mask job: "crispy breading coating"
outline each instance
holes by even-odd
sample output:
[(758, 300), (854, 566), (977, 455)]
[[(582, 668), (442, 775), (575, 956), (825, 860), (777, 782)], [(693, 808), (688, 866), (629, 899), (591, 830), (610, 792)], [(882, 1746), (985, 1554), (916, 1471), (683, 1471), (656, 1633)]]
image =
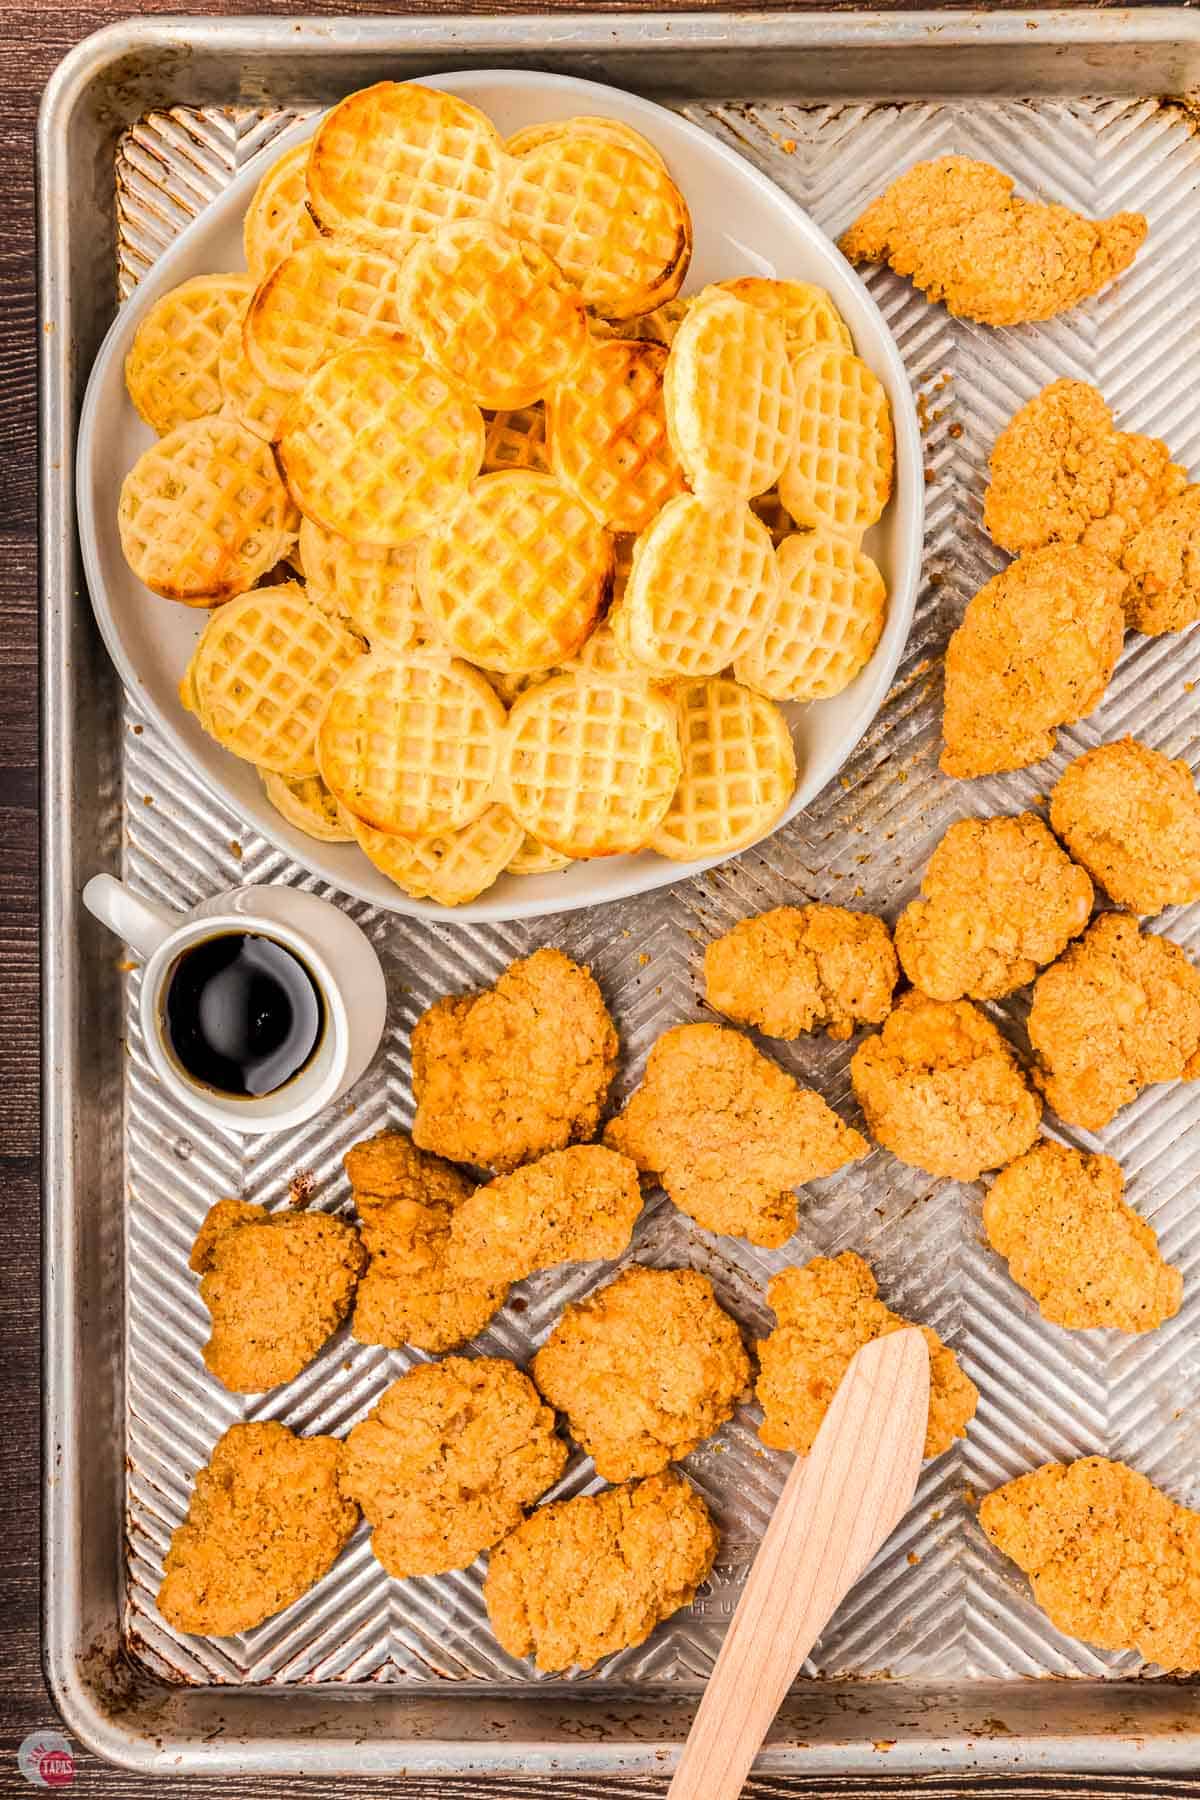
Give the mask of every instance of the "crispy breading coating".
[(1132, 1333), (1149, 1331), (1178, 1312), (1182, 1297), (1182, 1274), (1162, 1259), (1154, 1230), (1123, 1200), (1124, 1175), (1116, 1161), (1044, 1139), (998, 1174), (983, 1203), (983, 1225), (991, 1246), (1008, 1261), (1011, 1278), (1034, 1298), (1047, 1321), (1071, 1329), (1106, 1327)]
[[(816, 1257), (802, 1267), (789, 1267), (773, 1277), (768, 1286), (768, 1303), (778, 1318), (775, 1329), (757, 1345), (760, 1369), (756, 1392), (765, 1415), (758, 1434), (765, 1446), (807, 1454), (853, 1356), (867, 1343), (911, 1324), (877, 1299), (877, 1282), (865, 1260), (848, 1250), (834, 1258)], [(924, 1457), (939, 1455), (964, 1433), (977, 1407), (978, 1389), (959, 1367), (956, 1357), (931, 1328), (920, 1326), (930, 1356), (930, 1400)]]
[(656, 1625), (690, 1603), (712, 1568), (719, 1537), (704, 1500), (675, 1472), (667, 1472), (595, 1494), (548, 1504), (537, 1510), (492, 1553), (483, 1592), (492, 1628), (502, 1647), (512, 1656), (534, 1658), (537, 1668), (553, 1673), (577, 1665), (586, 1669), (608, 1654), (644, 1642)]
[(1121, 650), (1125, 623), (1121, 602), (1127, 579), (1101, 554), (1079, 546), (1053, 545), (1024, 555), (989, 582), (972, 599), (946, 650), (942, 771), (963, 778), (1020, 768), (1040, 760), (1054, 749), (1057, 727), (1084, 718), (1101, 700)]
[(439, 1000), (420, 1017), (412, 1035), (412, 1077), (416, 1110), (412, 1136), (419, 1148), (502, 1173), (547, 1152), (594, 1136), (617, 1062), (618, 1039), (598, 987), (589, 972), (555, 949), (542, 949), (508, 967), (492, 988)]
[(1150, 636), (1178, 632), (1200, 621), (1200, 485), (1192, 485), (1150, 519), (1124, 549), (1120, 565), (1130, 579), (1123, 603), (1129, 628)]
[(1029, 1038), (1037, 1057), (1033, 1076), (1049, 1104), (1064, 1122), (1093, 1131), (1103, 1127), (1148, 1084), (1200, 1077), (1200, 972), (1172, 940), (1142, 932), (1129, 914), (1107, 913), (1097, 918), (1082, 939), (1071, 946), (1060, 961), (1037, 978), (1028, 1023)]
[(704, 964), (707, 1000), (714, 1008), (740, 1024), (755, 1027), (772, 1036), (791, 1038), (824, 1028), (831, 1039), (846, 1040), (860, 1023), (881, 1023), (889, 1011), (899, 970), (886, 923), (873, 915), (822, 904), (779, 908), (743, 920), (707, 947)]
[(1012, 1050), (993, 1022), (968, 1001), (937, 1002), (914, 990), (904, 995), (878, 1035), (868, 1038), (855, 1053), (850, 1064), (852, 1082), (872, 1135), (899, 1159), (934, 1176), (974, 1182), (985, 1170), (998, 1168), (1030, 1147), (1037, 1135), (1042, 1104), (1026, 1082)]
[(1084, 870), (1073, 864), (1038, 817), (1028, 811), (1017, 816), (962, 820), (951, 825), (932, 855), (921, 883), (922, 898), (910, 903), (895, 925), (896, 951), (909, 981), (931, 998), (944, 1001), (967, 997), (983, 1000), (1008, 995), (1033, 979), (1039, 968), (1053, 961), (1089, 921), (1093, 899), (1092, 881)]
[(371, 1261), (359, 1283), (351, 1330), (357, 1341), (393, 1348), (410, 1345), (435, 1353), (457, 1348), (481, 1330), (504, 1302), (508, 1286), (472, 1279), (460, 1268), (451, 1241), (451, 1218), (476, 1186), (458, 1168), (416, 1148), (405, 1133), (385, 1131), (351, 1148), (343, 1159), (362, 1223), (361, 1236)]
[(819, 1095), (803, 1087), (738, 1032), (711, 1023), (677, 1026), (661, 1036), (651, 1050), (642, 1084), (607, 1128), (605, 1142), (632, 1157), (639, 1169), (656, 1177), (677, 1206), (708, 1230), (743, 1237), (763, 1247), (780, 1247), (795, 1232), (798, 1217), (794, 1187), (830, 1174), (868, 1152), (865, 1140), (833, 1113)]
[(1072, 855), (1117, 904), (1143, 915), (1154, 915), (1167, 906), (1200, 901), (1200, 799), (1188, 763), (1172, 760), (1129, 736), (1085, 752), (1069, 765), (1050, 794), (1050, 821)]
[(200, 1295), (211, 1315), (212, 1331), (203, 1353), (208, 1370), (231, 1391), (257, 1393), (292, 1380), (311, 1361), (347, 1317), (367, 1257), (355, 1228), (345, 1221), (319, 1211), (271, 1213), (264, 1207), (226, 1198), (211, 1207), (193, 1245), (188, 1267), (201, 1276)]
[(554, 1152), (476, 1190), (453, 1216), (450, 1247), (459, 1268), (473, 1279), (498, 1284), (519, 1281), (536, 1270), (574, 1261), (591, 1261), (616, 1257), (626, 1248), (643, 1202), (636, 1167), (629, 1158), (599, 1145), (580, 1145)]
[(208, 1465), (198, 1471), (187, 1515), (174, 1533), (164, 1561), (164, 1576), (157, 1602), (160, 1615), (180, 1631), (224, 1637), (250, 1630), (303, 1595), (328, 1571), (358, 1524), (359, 1508), (339, 1493), (337, 1475), (342, 1447), (332, 1436), (298, 1437), (278, 1421), (259, 1421), (233, 1424), (215, 1444)]
[(464, 1567), (519, 1525), (527, 1509), (559, 1478), (567, 1459), (567, 1447), (555, 1431), (554, 1413), (544, 1404), (526, 1375), (505, 1359), (452, 1357), (412, 1368), (385, 1391), (373, 1411), (350, 1431), (344, 1445), (340, 1479), (342, 1493), (359, 1504), (372, 1530), (372, 1551), (389, 1574), (399, 1578), (440, 1573)]
[(549, 1403), (566, 1415), (570, 1433), (593, 1459), (599, 1474), (612, 1483), (654, 1473), (690, 1453), (732, 1415), (737, 1400), (749, 1390), (750, 1367), (737, 1324), (717, 1303), (710, 1280), (693, 1269), (647, 1269), (633, 1264), (608, 1285), (567, 1308), (530, 1367), (533, 1378)]
[(1053, 543), (1082, 544), (1117, 561), (1127, 543), (1187, 486), (1186, 470), (1171, 461), (1167, 445), (1159, 439), (1117, 431), (1106, 402), (1094, 387), (1082, 381), (1059, 379), (1046, 386), (1016, 413), (997, 439), (990, 458), (990, 481), (984, 497), (984, 526), (995, 543), (1015, 555)]
[(1144, 1476), (1120, 1462), (1089, 1456), (1071, 1464), (1049, 1463), (996, 1489), (981, 1502), (978, 1520), (992, 1543), (1030, 1576), (1034, 1597), (1057, 1629), (1104, 1649), (1132, 1649), (1169, 1671), (1200, 1671), (1200, 1513), (1175, 1503)]
[(839, 239), (839, 247), (852, 263), (886, 261), (896, 273), (909, 277), (931, 302), (944, 301), (951, 314), (996, 327), (1050, 319), (1099, 291), (1132, 263), (1148, 228), (1144, 216), (1126, 211), (1095, 222), (1063, 206), (1030, 201), (1013, 193), (1013, 179), (988, 163), (950, 154), (912, 166), (872, 202)]

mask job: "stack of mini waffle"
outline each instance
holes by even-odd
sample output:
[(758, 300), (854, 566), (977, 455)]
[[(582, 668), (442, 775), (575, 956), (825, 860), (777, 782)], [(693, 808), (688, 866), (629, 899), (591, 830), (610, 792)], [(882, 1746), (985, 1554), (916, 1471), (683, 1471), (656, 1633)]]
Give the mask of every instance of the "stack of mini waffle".
[(825, 290), (800, 282), (741, 277), (680, 298), (693, 240), (688, 206), (656, 149), (626, 124), (582, 117), (527, 128), (505, 143), (485, 115), (456, 96), (388, 81), (350, 96), (264, 174), (244, 220), (247, 274), (198, 276), (160, 298), (142, 321), (126, 362), (130, 398), (159, 438), (125, 478), (118, 518), (129, 565), (153, 593), (212, 611), (179, 688), (182, 701), (221, 745), (259, 767), (269, 799), (292, 825), (320, 840), (351, 840), (406, 893), (450, 906), (475, 898), (502, 874), (549, 874), (573, 860), (647, 850), (684, 862), (727, 855), (763, 837), (782, 817), (797, 781), (791, 732), (778, 702), (823, 700), (841, 691), (872, 657), (887, 611), (883, 580), (860, 543), (890, 498), (894, 455), (888, 401)]

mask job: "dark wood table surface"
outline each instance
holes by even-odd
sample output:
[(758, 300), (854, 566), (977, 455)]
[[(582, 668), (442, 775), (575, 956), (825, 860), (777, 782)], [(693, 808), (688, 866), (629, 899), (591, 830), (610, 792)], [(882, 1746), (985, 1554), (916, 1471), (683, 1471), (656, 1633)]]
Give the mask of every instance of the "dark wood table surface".
[[(16, 1769), (16, 1748), (27, 1733), (57, 1723), (42, 1678), (38, 1628), (39, 1432), (37, 686), (37, 614), (35, 410), (37, 330), (34, 270), (33, 135), (37, 104), (46, 79), (67, 50), (90, 31), (135, 11), (129, 0), (83, 0), (73, 5), (44, 0), (0, 0), (0, 511), (0, 1208), (3, 1275), (0, 1306), (0, 1507), (4, 1552), (0, 1559), (0, 1795), (27, 1791)], [(1188, 1778), (1032, 1776), (890, 1778), (755, 1780), (747, 1791), (759, 1800), (794, 1795), (924, 1796), (924, 1800), (966, 1800), (993, 1794), (1047, 1800), (1052, 1796), (1200, 1797), (1200, 1771)], [(663, 1779), (589, 1782), (563, 1780), (337, 1782), (338, 1792), (401, 1792), (412, 1800), (452, 1800), (485, 1794), (516, 1800), (631, 1800), (664, 1793)], [(283, 1779), (149, 1780), (111, 1769), (77, 1746), (76, 1792), (116, 1795), (176, 1792), (190, 1796), (281, 1795), (336, 1785)], [(142, 0), (137, 12), (328, 14), (352, 9), (324, 0), (274, 5)], [(415, 0), (409, 11), (468, 10)], [(355, 5), (354, 12), (398, 9)]]

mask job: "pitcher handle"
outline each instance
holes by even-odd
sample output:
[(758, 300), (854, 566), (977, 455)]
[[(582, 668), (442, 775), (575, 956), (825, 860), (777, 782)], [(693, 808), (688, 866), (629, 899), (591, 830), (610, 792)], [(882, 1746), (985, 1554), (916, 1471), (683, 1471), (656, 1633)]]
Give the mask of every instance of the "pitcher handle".
[(183, 921), (183, 916), (140, 897), (112, 875), (99, 873), (88, 881), (82, 891), (83, 904), (99, 921), (120, 938), (143, 960), (148, 958)]

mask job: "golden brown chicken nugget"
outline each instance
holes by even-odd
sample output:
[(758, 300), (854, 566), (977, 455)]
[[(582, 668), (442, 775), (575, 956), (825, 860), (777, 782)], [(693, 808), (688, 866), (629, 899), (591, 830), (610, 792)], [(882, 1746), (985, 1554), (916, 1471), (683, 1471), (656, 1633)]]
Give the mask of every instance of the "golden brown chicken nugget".
[(1028, 1023), (1030, 1041), (1037, 1057), (1033, 1076), (1049, 1104), (1064, 1122), (1093, 1131), (1101, 1129), (1148, 1084), (1200, 1077), (1200, 973), (1178, 945), (1165, 938), (1142, 932), (1129, 914), (1106, 913), (1097, 918), (1083, 938), (1069, 948), (1061, 960), (1037, 978)]
[(342, 1446), (331, 1436), (299, 1438), (278, 1421), (234, 1423), (215, 1444), (208, 1465), (198, 1471), (187, 1515), (175, 1531), (164, 1561), (164, 1578), (156, 1602), (163, 1619), (184, 1632), (224, 1637), (250, 1630), (302, 1596), (328, 1571), (358, 1524), (358, 1507), (340, 1494), (336, 1480)]
[(736, 1322), (718, 1304), (709, 1278), (691, 1269), (655, 1269), (631, 1265), (612, 1282), (566, 1310), (531, 1366), (531, 1374), (548, 1402), (566, 1415), (570, 1433), (593, 1459), (598, 1473), (612, 1483), (656, 1473), (690, 1453), (732, 1415), (737, 1401), (749, 1389), (750, 1367)]
[(458, 1268), (474, 1279), (498, 1284), (519, 1281), (539, 1269), (574, 1261), (591, 1261), (617, 1257), (627, 1246), (643, 1202), (636, 1167), (630, 1159), (600, 1145), (576, 1145), (540, 1158), (476, 1190), (453, 1216), (450, 1247)]
[(1027, 812), (1018, 816), (961, 820), (951, 825), (932, 855), (922, 880), (921, 895), (904, 910), (894, 930), (897, 953), (909, 981), (931, 998), (948, 1002), (965, 996), (981, 1000), (1008, 995), (1032, 980), (1040, 967), (1050, 964), (1086, 925), (1091, 915), (1093, 892), (1090, 876), (1072, 862), (1039, 818)]
[(1103, 555), (1079, 546), (1053, 545), (1022, 556), (975, 594), (946, 650), (942, 769), (948, 775), (965, 778), (1014, 769), (1039, 761), (1054, 749), (1057, 727), (1084, 718), (1101, 700), (1120, 653), (1125, 626), (1121, 602), (1127, 580)]
[(503, 1649), (515, 1657), (533, 1657), (539, 1670), (556, 1673), (572, 1666), (590, 1667), (606, 1655), (644, 1642), (655, 1626), (689, 1603), (711, 1570), (719, 1538), (705, 1502), (679, 1474), (668, 1472), (604, 1491), (540, 1507), (492, 1553), (483, 1591), (492, 1628)]
[(931, 302), (944, 301), (951, 314), (996, 327), (1049, 319), (1099, 291), (1132, 263), (1148, 228), (1142, 214), (1123, 212), (1095, 222), (1061, 205), (1030, 201), (1013, 193), (1013, 179), (986, 162), (950, 155), (913, 165), (874, 200), (839, 239), (839, 247), (852, 263), (886, 261), (897, 274), (909, 277)]
[(1150, 636), (1178, 632), (1200, 621), (1200, 485), (1191, 485), (1148, 521), (1122, 552), (1121, 566), (1130, 581), (1123, 601), (1129, 628)]
[(264, 1206), (224, 1199), (211, 1208), (194, 1243), (188, 1266), (201, 1276), (200, 1295), (211, 1315), (212, 1331), (203, 1353), (208, 1370), (232, 1392), (260, 1392), (292, 1380), (314, 1357), (347, 1316), (367, 1257), (354, 1227), (322, 1211), (269, 1213)]
[(1172, 760), (1129, 736), (1086, 752), (1069, 765), (1050, 794), (1050, 821), (1072, 855), (1117, 904), (1143, 915), (1153, 915), (1170, 905), (1188, 904), (1200, 899), (1200, 801), (1188, 763)]
[(844, 1040), (862, 1023), (881, 1023), (890, 1009), (899, 969), (886, 923), (873, 915), (820, 903), (797, 907), (779, 907), (742, 921), (707, 947), (704, 964), (706, 999), (714, 1008), (740, 1024), (761, 1029), (765, 1034), (787, 1039), (824, 1028), (831, 1039)]
[(1030, 1576), (1034, 1597), (1057, 1629), (1105, 1649), (1132, 1649), (1170, 1671), (1200, 1670), (1200, 1513), (1175, 1503), (1144, 1476), (1122, 1463), (1091, 1456), (1071, 1464), (1049, 1463), (998, 1488), (981, 1501), (978, 1520), (991, 1542)]
[(567, 1447), (555, 1431), (554, 1413), (543, 1404), (530, 1379), (506, 1359), (452, 1357), (412, 1368), (386, 1390), (373, 1411), (350, 1431), (345, 1442), (340, 1477), (342, 1494), (359, 1504), (372, 1530), (372, 1551), (389, 1574), (399, 1578), (435, 1574), (465, 1567), (519, 1524), (528, 1508), (558, 1479), (567, 1460)]
[(1028, 1149), (1037, 1135), (1042, 1104), (1027, 1084), (1011, 1048), (992, 1021), (968, 1001), (937, 1002), (914, 990), (903, 996), (880, 1033), (867, 1039), (851, 1058), (851, 1079), (872, 1136), (901, 1160), (934, 1176), (970, 1182)]
[(502, 1173), (545, 1153), (594, 1136), (616, 1065), (618, 1039), (599, 989), (589, 972), (555, 949), (542, 949), (508, 967), (492, 988), (439, 1000), (418, 1021), (412, 1036), (412, 1076), (416, 1111), (412, 1136), (419, 1148)]
[(1011, 1278), (1034, 1298), (1047, 1321), (1073, 1330), (1106, 1327), (1133, 1333), (1149, 1331), (1178, 1312), (1182, 1297), (1182, 1274), (1160, 1256), (1155, 1231), (1124, 1202), (1122, 1169), (1110, 1156), (1094, 1155), (1044, 1139), (998, 1174), (983, 1203), (983, 1225), (991, 1246), (1008, 1261)]
[[(853, 1356), (867, 1343), (911, 1324), (877, 1299), (877, 1283), (866, 1261), (848, 1250), (835, 1258), (816, 1257), (804, 1266), (784, 1269), (769, 1282), (767, 1299), (778, 1320), (774, 1331), (757, 1345), (760, 1368), (756, 1394), (765, 1414), (758, 1436), (769, 1447), (807, 1454)], [(977, 1407), (978, 1391), (959, 1366), (956, 1357), (931, 1328), (920, 1326), (930, 1356), (930, 1400), (924, 1457), (939, 1455), (964, 1433)]]
[(868, 1152), (865, 1140), (837, 1116), (816, 1093), (803, 1087), (741, 1034), (722, 1026), (701, 1023), (675, 1027), (659, 1038), (650, 1053), (643, 1082), (605, 1132), (605, 1142), (632, 1157), (639, 1169), (656, 1177), (676, 1205), (708, 1230), (743, 1237), (766, 1248), (780, 1247), (796, 1231), (796, 1187), (832, 1173)]

